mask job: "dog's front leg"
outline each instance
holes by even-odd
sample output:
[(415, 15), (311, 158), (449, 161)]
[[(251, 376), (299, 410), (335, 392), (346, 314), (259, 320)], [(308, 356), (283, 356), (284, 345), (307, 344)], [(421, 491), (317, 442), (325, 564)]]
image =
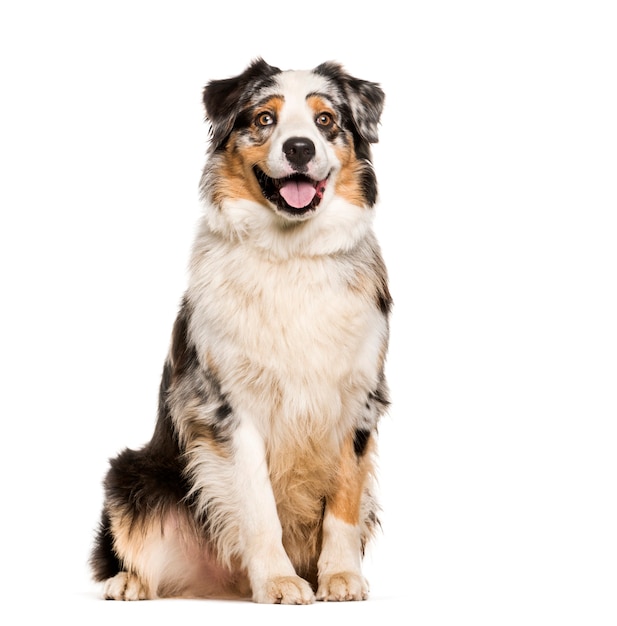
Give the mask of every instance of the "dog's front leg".
[(321, 553), (318, 563), (318, 584), (317, 599), (324, 601), (338, 601), (365, 600), (368, 596), (368, 585), (362, 574), (361, 565), (363, 546), (361, 521), (362, 498), (366, 497), (365, 488), (371, 467), (370, 457), (367, 453), (367, 445), (373, 444), (369, 439), (364, 439), (361, 452), (351, 437), (343, 446), (337, 485), (334, 495), (327, 499), (323, 524), (323, 536)]
[(269, 477), (263, 439), (249, 419), (244, 419), (234, 434), (234, 440), (236, 459), (238, 500), (242, 503), (239, 524), (239, 537), (243, 561), (248, 573), (254, 602), (262, 603), (305, 604), (312, 603), (315, 599), (312, 588), (305, 580), (297, 576), (294, 568), (282, 544), (282, 530)]

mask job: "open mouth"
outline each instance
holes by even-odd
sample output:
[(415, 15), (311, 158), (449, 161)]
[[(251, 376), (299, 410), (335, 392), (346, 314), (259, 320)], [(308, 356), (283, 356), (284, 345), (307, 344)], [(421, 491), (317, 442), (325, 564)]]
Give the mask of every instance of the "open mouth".
[(294, 174), (287, 177), (276, 179), (270, 177), (255, 165), (253, 169), (264, 196), (268, 200), (281, 210), (293, 215), (302, 215), (314, 210), (319, 204), (325, 191), (327, 183), (327, 177), (319, 182), (301, 174)]

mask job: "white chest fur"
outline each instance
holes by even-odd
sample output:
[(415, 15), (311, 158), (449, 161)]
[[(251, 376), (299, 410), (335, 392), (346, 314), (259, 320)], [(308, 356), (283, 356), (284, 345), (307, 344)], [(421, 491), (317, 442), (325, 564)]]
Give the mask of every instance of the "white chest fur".
[(202, 358), (213, 364), (223, 390), (230, 398), (234, 407), (253, 417), (261, 430), (285, 432), (284, 424), (289, 424), (298, 433), (298, 423), (304, 424), (303, 436), (314, 436), (327, 432), (336, 439), (352, 425), (354, 413), (377, 383), (380, 351), (386, 323), (366, 294), (350, 287), (354, 273), (353, 263), (344, 255), (336, 255), (270, 260), (263, 251), (227, 242), (219, 237), (204, 235), (196, 248), (190, 291), (194, 308), (190, 332)]

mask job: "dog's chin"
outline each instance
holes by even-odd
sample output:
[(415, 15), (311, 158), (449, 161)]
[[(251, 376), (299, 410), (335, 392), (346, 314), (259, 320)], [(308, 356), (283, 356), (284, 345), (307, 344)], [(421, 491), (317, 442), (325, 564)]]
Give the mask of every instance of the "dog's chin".
[(277, 212), (290, 219), (305, 219), (311, 216), (320, 204), (328, 183), (328, 177), (322, 180), (317, 181), (302, 174), (295, 174), (281, 178), (271, 178), (256, 165), (253, 170), (263, 195), (275, 208)]

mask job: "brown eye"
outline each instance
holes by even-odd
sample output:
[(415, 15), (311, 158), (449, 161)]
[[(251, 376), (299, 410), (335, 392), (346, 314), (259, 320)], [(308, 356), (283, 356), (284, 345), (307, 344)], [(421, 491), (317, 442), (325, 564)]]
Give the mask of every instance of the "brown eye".
[(263, 112), (258, 114), (255, 121), (257, 125), (263, 127), (272, 125), (275, 123), (275, 119), (274, 115), (268, 112)]
[(327, 127), (331, 126), (333, 123), (333, 119), (332, 115), (326, 112), (323, 112), (318, 115), (316, 119), (316, 123), (318, 126)]

